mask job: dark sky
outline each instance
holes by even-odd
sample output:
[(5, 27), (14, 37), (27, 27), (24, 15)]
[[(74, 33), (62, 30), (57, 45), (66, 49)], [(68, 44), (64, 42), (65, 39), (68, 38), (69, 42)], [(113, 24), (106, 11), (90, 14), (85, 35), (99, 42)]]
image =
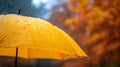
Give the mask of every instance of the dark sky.
[[(18, 14), (18, 10), (21, 9), (21, 15), (30, 16), (40, 18), (47, 20), (49, 19), (49, 17), (54, 13), (52, 11), (54, 10), (54, 6), (56, 6), (64, 4), (67, 0), (0, 0), (0, 14), (12, 14), (10, 13), (14, 14)], [(60, 7), (59, 9), (58, 7), (58, 11), (64, 11), (64, 9)]]

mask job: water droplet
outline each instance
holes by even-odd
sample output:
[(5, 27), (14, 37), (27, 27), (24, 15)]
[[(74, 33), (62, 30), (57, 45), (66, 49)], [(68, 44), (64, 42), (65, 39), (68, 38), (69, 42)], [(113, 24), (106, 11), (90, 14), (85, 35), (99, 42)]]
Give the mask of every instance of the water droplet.
[(48, 50), (50, 49), (45, 49)]
[(6, 45), (5, 48), (9, 48), (11, 46)]
[(62, 51), (60, 53), (62, 54), (66, 52)]
[(22, 29), (25, 29), (25, 27), (22, 27)]
[(68, 56), (69, 56), (69, 54), (65, 54)]
[(10, 43), (5, 43), (7, 45)]
[(18, 47), (15, 45), (10, 45), (10, 47)]
[(33, 49), (34, 49), (34, 47), (30, 47)]

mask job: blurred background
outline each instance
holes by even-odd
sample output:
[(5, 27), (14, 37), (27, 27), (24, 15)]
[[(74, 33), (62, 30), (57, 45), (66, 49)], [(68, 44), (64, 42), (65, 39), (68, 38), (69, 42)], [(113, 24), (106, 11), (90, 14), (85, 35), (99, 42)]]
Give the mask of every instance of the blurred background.
[[(90, 58), (84, 59), (85, 58), (78, 60), (71, 60), (61, 61), (46, 59), (36, 59), (28, 60), (20, 58), (19, 57), (18, 63), (18, 67), (120, 67), (120, 0), (0, 0), (0, 14), (18, 14), (20, 8), (21, 10), (21, 15), (30, 16), (32, 17), (41, 18), (51, 22), (53, 24), (64, 30), (66, 32), (76, 41), (87, 54), (89, 57)], [(14, 65), (14, 58), (10, 57), (0, 57), (0, 67), (13, 67)]]

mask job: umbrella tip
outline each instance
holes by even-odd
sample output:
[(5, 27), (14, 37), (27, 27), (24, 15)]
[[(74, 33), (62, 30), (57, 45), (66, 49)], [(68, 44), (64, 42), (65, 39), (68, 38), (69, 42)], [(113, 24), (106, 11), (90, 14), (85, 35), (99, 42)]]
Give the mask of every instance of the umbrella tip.
[(21, 9), (19, 9), (19, 13), (18, 14), (22, 13), (21, 12)]

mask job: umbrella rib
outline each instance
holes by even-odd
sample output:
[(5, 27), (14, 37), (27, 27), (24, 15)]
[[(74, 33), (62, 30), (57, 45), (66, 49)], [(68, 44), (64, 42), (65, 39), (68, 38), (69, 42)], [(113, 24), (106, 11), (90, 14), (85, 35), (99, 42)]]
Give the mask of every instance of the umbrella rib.
[[(65, 37), (65, 35), (62, 33), (62, 30), (59, 29), (58, 27), (60, 33), (63, 34), (63, 36), (64, 36), (65, 40), (67, 40), (69, 42), (69, 40)], [(71, 46), (73, 44), (70, 42), (71, 45), (70, 45), (72, 48), (73, 46)]]
[[(82, 52), (82, 54), (87, 55), (79, 48), (80, 46), (77, 45), (76, 42), (72, 42), (76, 44), (73, 46), (73, 45), (70, 41), (71, 47), (73, 47), (77, 53), (78, 54), (81, 56), (79, 52), (78, 50), (81, 50), (80, 52)], [(63, 31), (58, 28), (59, 32), (62, 34), (63, 34), (63, 35), (65, 39), (69, 42), (68, 38), (65, 37), (67, 36), (68, 37), (70, 35), (64, 34), (62, 33), (65, 33)], [(70, 37), (70, 39), (71, 39), (71, 38)], [(77, 47), (77, 46), (78, 46), (78, 47)]]
[(62, 53), (59, 53), (62, 59), (63, 60), (64, 60), (64, 56), (63, 58)]
[(36, 46), (36, 43), (32, 35), (32, 31), (30, 30), (29, 29), (32, 39), (33, 42)]
[(28, 47), (28, 60), (30, 57), (30, 49)]

